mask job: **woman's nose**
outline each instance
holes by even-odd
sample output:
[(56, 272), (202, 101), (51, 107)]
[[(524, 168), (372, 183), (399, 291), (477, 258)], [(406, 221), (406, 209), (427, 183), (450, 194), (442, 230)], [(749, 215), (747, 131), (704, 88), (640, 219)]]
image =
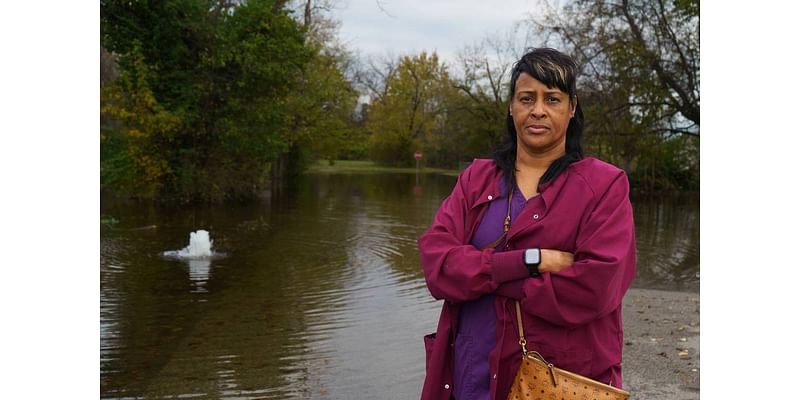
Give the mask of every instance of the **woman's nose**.
[(543, 118), (545, 115), (543, 104), (541, 101), (536, 101), (532, 107), (531, 112), (531, 116), (536, 119)]

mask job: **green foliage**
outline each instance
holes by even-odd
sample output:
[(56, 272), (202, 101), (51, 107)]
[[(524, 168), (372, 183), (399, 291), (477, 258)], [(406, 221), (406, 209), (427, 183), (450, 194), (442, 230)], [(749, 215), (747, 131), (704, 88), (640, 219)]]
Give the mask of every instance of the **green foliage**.
[[(372, 64), (373, 71), (353, 71), (353, 58), (335, 39), (336, 23), (315, 13), (331, 4), (311, 1), (298, 3), (304, 9), (302, 25), (285, 9), (286, 1), (252, 0), (241, 2), (184, 0), (142, 1), (102, 0), (101, 5), (101, 44), (107, 50), (105, 78), (101, 83), (101, 188), (133, 197), (211, 202), (255, 197), (276, 174), (292, 174), (319, 159), (371, 159), (383, 166), (412, 167), (416, 150), (424, 151), (423, 165), (450, 168), (477, 157), (486, 157), (505, 138), (510, 64), (517, 57), (507, 44), (489, 41), (465, 49), (458, 59), (458, 77), (435, 54), (421, 53), (387, 61), (384, 71)], [(533, 23), (547, 44), (572, 54), (583, 68), (578, 97), (587, 121), (584, 137), (585, 151), (626, 168), (634, 187), (649, 190), (699, 189), (699, 0), (643, 1), (575, 0), (562, 8), (552, 7)], [(369, 88), (371, 104), (358, 105), (357, 82)]]
[(358, 93), (344, 74), (349, 58), (348, 54), (342, 49), (321, 44), (311, 43), (314, 53), (298, 76), (297, 83), (298, 89), (289, 94), (286, 99), (286, 106), (290, 114), (282, 130), (284, 137), (293, 142), (297, 142), (304, 148), (308, 148), (311, 155), (305, 159), (314, 157), (335, 160), (349, 153), (358, 152), (366, 140), (365, 131), (354, 126), (352, 118), (358, 99)]
[(673, 5), (675, 10), (682, 16), (686, 18), (699, 17), (700, 13), (700, 0), (673, 0)]
[(105, 216), (101, 215), (100, 220), (100, 225), (104, 227), (111, 227), (118, 224), (119, 222), (117, 219), (112, 216)]
[(296, 86), (298, 75), (313, 52), (305, 45), (302, 27), (273, 1), (253, 0), (239, 4), (215, 1), (170, 0), (157, 2), (109, 1), (101, 1), (101, 36), (104, 47), (118, 55), (122, 78), (102, 88), (101, 111), (122, 122), (122, 130), (101, 137), (103, 164), (101, 179), (104, 187), (138, 197), (216, 202), (227, 198), (250, 198), (265, 185), (271, 163), (290, 148), (292, 141), (282, 130), (291, 113), (287, 109), (287, 97)]
[[(148, 68), (152, 73), (147, 76), (149, 84), (158, 100), (171, 110), (176, 110), (194, 103), (199, 95), (197, 88), (192, 84), (201, 70), (201, 57), (208, 47), (214, 36), (215, 24), (208, 10), (217, 2), (189, 0), (145, 1), (101, 0), (100, 4), (101, 20), (101, 44), (108, 50), (119, 56), (120, 67), (123, 71), (135, 69), (133, 64), (139, 56), (143, 57)], [(138, 43), (141, 53), (137, 55), (132, 52)]]
[(135, 41), (130, 54), (131, 68), (124, 71), (121, 77), (116, 83), (105, 88), (101, 94), (101, 112), (108, 114), (127, 125), (124, 136), (120, 136), (118, 132), (110, 132), (100, 138), (105, 151), (101, 154), (107, 156), (101, 159), (101, 182), (104, 187), (119, 187), (139, 194), (144, 197), (152, 197), (175, 179), (174, 172), (168, 160), (173, 142), (182, 125), (181, 118), (165, 109), (155, 98), (148, 82), (148, 73), (139, 41)]
[(631, 185), (639, 191), (656, 191), (699, 190), (699, 161), (692, 159), (696, 156), (699, 145), (699, 139), (695, 137), (676, 137), (648, 146), (642, 146), (635, 161), (635, 167), (630, 175)]
[(447, 102), (453, 90), (446, 66), (440, 63), (436, 53), (429, 55), (423, 52), (416, 56), (406, 56), (401, 59), (396, 72), (388, 79), (386, 94), (371, 106), (367, 127), (371, 133), (370, 144), (370, 151), (372, 159), (384, 165), (401, 166), (412, 166), (415, 161), (413, 157), (415, 151), (422, 148), (423, 142), (435, 146), (438, 137), (443, 134), (448, 113)]

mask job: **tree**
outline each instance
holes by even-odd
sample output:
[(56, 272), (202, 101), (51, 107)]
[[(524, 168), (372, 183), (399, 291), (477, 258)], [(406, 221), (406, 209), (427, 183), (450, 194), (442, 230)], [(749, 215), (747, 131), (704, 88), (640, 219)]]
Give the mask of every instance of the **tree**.
[(488, 37), (477, 44), (464, 47), (457, 58), (462, 74), (454, 79), (455, 86), (461, 95), (456, 101), (455, 109), (459, 114), (457, 120), (464, 122), (466, 137), (461, 140), (465, 145), (466, 159), (482, 156), (485, 157), (506, 138), (506, 116), (508, 112), (508, 92), (512, 62), (518, 58), (517, 45), (514, 41), (514, 31), (504, 38), (498, 37)]
[(106, 186), (116, 187), (146, 197), (153, 197), (166, 186), (174, 182), (175, 172), (168, 161), (175, 151), (171, 145), (183, 124), (182, 118), (167, 110), (156, 99), (148, 83), (148, 73), (139, 42), (134, 42), (131, 54), (131, 68), (127, 69), (119, 80), (101, 93), (102, 104), (101, 113), (105, 113), (123, 123), (127, 127), (123, 139), (111, 132), (107, 135), (101, 134), (101, 142), (108, 151), (100, 153), (106, 155), (101, 172), (101, 182)]
[(327, 17), (325, 13), (335, 6), (331, 0), (306, 0), (297, 5), (303, 12), (303, 26), (306, 36), (306, 46), (313, 52), (296, 80), (297, 89), (290, 93), (286, 101), (290, 116), (283, 130), (284, 134), (297, 149), (304, 149), (313, 156), (327, 159), (331, 162), (341, 156), (362, 152), (366, 139), (363, 129), (358, 129), (354, 121), (356, 108), (359, 95), (347, 74), (353, 72), (353, 57), (335, 38), (339, 23)]
[(624, 87), (631, 93), (625, 104), (640, 113), (649, 113), (661, 122), (662, 133), (699, 135), (700, 116), (699, 65), (699, 2), (695, 0), (622, 0), (618, 2), (603, 0), (579, 0), (570, 3), (560, 10), (547, 3), (545, 16), (531, 20), (535, 29), (547, 38), (555, 38), (557, 44), (575, 56), (584, 69), (583, 85), (592, 91), (603, 92), (618, 86)]
[(423, 52), (415, 56), (405, 56), (400, 59), (396, 72), (392, 74), (386, 82), (385, 93), (372, 104), (367, 125), (372, 134), (370, 143), (371, 153), (375, 160), (385, 164), (409, 166), (413, 164), (413, 154), (425, 143), (434, 143), (436, 137), (443, 135), (444, 124), (447, 118), (447, 105), (448, 95), (453, 89), (446, 66), (440, 62), (436, 53), (429, 55)]
[[(589, 151), (623, 166), (632, 176), (632, 184), (649, 189), (695, 188), (693, 179), (676, 178), (687, 174), (699, 177), (700, 94), (699, 49), (699, 0), (575, 0), (560, 8), (545, 2), (543, 16), (531, 18), (532, 29), (543, 38), (546, 44), (560, 48), (575, 57), (583, 71), (579, 86), (579, 100), (586, 115), (586, 146)], [(673, 160), (668, 163), (657, 160)]]
[(390, 54), (382, 59), (377, 59), (370, 57), (362, 68), (358, 69), (354, 78), (363, 93), (369, 97), (374, 102), (380, 102), (387, 94), (389, 81), (393, 78), (397, 71), (399, 64), (400, 58)]
[[(251, 197), (263, 187), (271, 162), (288, 149), (289, 143), (280, 130), (287, 118), (286, 98), (310, 54), (301, 27), (283, 8), (284, 2), (251, 0), (246, 2), (177, 0), (154, 2), (133, 2), (118, 0), (103, 0), (101, 4), (101, 44), (118, 57), (120, 72), (129, 78), (103, 86), (102, 111), (116, 116), (126, 124), (120, 131), (106, 133), (123, 153), (110, 155), (100, 162), (142, 158), (134, 144), (148, 137), (147, 156), (157, 161), (150, 170), (153, 176), (143, 175), (143, 168), (135, 168), (130, 179), (111, 179), (103, 182), (119, 191), (140, 197), (174, 198), (186, 201), (219, 201), (225, 199)], [(133, 186), (115, 184), (121, 182), (148, 182), (149, 191), (133, 190)], [(171, 121), (166, 127), (140, 119), (152, 118)]]

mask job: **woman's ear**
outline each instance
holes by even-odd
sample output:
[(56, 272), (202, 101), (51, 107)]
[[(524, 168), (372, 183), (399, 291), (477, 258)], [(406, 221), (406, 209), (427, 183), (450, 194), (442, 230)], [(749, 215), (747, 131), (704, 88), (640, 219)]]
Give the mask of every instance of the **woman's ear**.
[(577, 95), (574, 95), (571, 102), (571, 106), (570, 117), (574, 117), (576, 111), (578, 99)]

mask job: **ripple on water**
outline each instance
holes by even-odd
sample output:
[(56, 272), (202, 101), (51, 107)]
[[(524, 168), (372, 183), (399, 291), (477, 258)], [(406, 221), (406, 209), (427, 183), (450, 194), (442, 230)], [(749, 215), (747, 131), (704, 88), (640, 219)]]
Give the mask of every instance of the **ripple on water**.
[[(101, 397), (106, 398), (218, 398), (247, 399), (322, 398), (326, 399), (383, 398), (390, 392), (397, 398), (418, 398), (424, 372), (423, 335), (434, 331), (441, 303), (431, 298), (420, 269), (416, 241), (432, 219), (433, 214), (454, 183), (443, 184), (441, 193), (426, 192), (421, 200), (404, 194), (401, 181), (380, 178), (369, 185), (384, 185), (377, 191), (354, 178), (304, 187), (296, 197), (272, 210), (255, 207), (179, 210), (164, 214), (163, 221), (146, 221), (141, 224), (158, 223), (158, 229), (134, 231), (105, 231), (101, 241)], [(690, 263), (700, 254), (684, 210), (672, 210), (658, 203), (635, 205), (642, 282), (682, 281), (698, 269)], [(206, 268), (192, 268), (188, 264), (162, 259), (160, 252), (181, 247), (187, 224), (198, 220), (220, 239), (230, 256), (223, 265), (214, 261)], [(130, 211), (132, 215), (150, 215), (147, 207)], [(124, 212), (109, 212), (124, 221)], [(206, 293), (191, 292), (201, 286)]]

